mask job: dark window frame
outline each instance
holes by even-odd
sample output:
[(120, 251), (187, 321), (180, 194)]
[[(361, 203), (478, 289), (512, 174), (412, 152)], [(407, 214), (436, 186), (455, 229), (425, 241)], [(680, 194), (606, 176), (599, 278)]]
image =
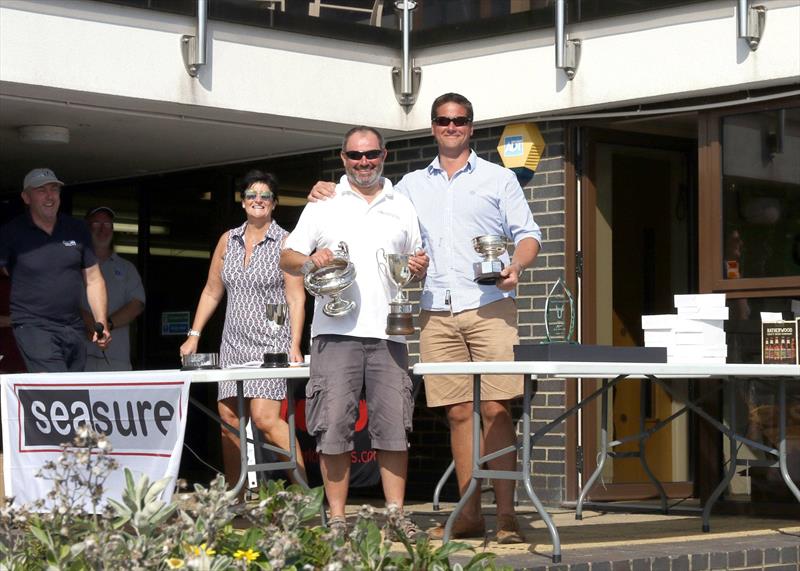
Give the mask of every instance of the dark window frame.
[(701, 293), (720, 292), (731, 298), (756, 297), (779, 297), (800, 295), (800, 276), (724, 279), (719, 269), (723, 267), (723, 183), (722, 160), (722, 121), (724, 117), (752, 112), (776, 110), (782, 108), (800, 108), (795, 99), (786, 98), (768, 102), (708, 111), (700, 114), (698, 140), (699, 192), (699, 225), (700, 263), (699, 288)]

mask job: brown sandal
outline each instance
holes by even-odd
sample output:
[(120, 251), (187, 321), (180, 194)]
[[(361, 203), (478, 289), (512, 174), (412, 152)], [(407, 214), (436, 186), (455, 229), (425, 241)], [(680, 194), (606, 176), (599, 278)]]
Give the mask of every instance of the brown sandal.
[[(469, 538), (480, 539), (484, 538), (486, 533), (484, 517), (480, 517), (476, 520), (472, 521), (461, 518), (454, 522), (451, 532), (451, 539), (465, 539)], [(441, 540), (444, 538), (445, 524), (440, 524), (435, 527), (430, 529), (428, 532), (430, 539)]]

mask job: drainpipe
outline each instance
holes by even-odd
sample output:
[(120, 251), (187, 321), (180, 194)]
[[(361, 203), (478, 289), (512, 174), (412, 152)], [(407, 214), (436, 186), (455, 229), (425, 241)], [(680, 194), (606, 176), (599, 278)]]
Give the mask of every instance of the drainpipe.
[(762, 6), (749, 6), (749, 0), (738, 0), (737, 13), (737, 33), (738, 37), (745, 40), (750, 50), (754, 51), (758, 48), (763, 32), (765, 24), (766, 9)]
[(206, 65), (207, 23), (207, 8), (208, 0), (197, 0), (197, 11), (196, 36), (186, 35), (181, 36), (181, 49), (184, 63), (187, 73), (192, 77), (197, 77), (200, 67)]
[(417, 4), (415, 0), (399, 0), (395, 2), (395, 7), (401, 14), (402, 50), (401, 67), (392, 67), (392, 78), (397, 100), (407, 111), (415, 104), (421, 78), (421, 68), (413, 66), (411, 55), (410, 37), (412, 25), (411, 12), (415, 9)]
[(568, 80), (572, 80), (576, 76), (580, 53), (580, 40), (575, 39), (573, 40), (566, 39), (565, 22), (566, 0), (556, 0), (555, 9), (555, 46), (556, 68), (564, 70)]

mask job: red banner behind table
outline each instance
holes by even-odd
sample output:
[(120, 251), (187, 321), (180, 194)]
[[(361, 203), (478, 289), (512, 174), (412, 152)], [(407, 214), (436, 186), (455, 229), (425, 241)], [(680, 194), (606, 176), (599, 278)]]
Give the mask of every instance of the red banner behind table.
[[(368, 431), (368, 417), (366, 401), (362, 392), (355, 425), (354, 449), (351, 453), (350, 487), (367, 487), (376, 485), (380, 480), (380, 476), (376, 452), (371, 446), (371, 442)], [(295, 393), (295, 430), (305, 462), (310, 487), (322, 486), (322, 482), (319, 461), (315, 438), (308, 433), (305, 418), (305, 385), (297, 383)], [(281, 417), (286, 420), (287, 403), (284, 399), (281, 410)]]

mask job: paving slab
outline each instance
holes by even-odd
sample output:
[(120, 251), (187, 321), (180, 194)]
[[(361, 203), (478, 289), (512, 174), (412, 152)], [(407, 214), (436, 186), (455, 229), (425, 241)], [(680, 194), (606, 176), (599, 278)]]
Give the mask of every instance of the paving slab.
[[(559, 565), (552, 563), (552, 544), (545, 525), (533, 508), (523, 507), (518, 509), (520, 525), (527, 544), (503, 545), (494, 542), (495, 522), (493, 506), (484, 506), (483, 512), (487, 525), (487, 536), (481, 540), (460, 540), (471, 545), (478, 551), (486, 550), (495, 554), (497, 563), (514, 569), (580, 571), (597, 571), (601, 569), (612, 571), (657, 571), (695, 571), (717, 569), (736, 569), (799, 570), (800, 523), (796, 520), (747, 516), (713, 515), (711, 521), (711, 532), (703, 533), (700, 514), (667, 515), (651, 513), (629, 513), (585, 511), (582, 520), (575, 520), (574, 510), (563, 508), (550, 509), (550, 513), (559, 531), (561, 541), (562, 559)], [(407, 507), (420, 527), (426, 528), (445, 521), (455, 504), (441, 504), (441, 511), (434, 511), (431, 504), (412, 504)], [(466, 561), (470, 557), (456, 555), (454, 561)]]

